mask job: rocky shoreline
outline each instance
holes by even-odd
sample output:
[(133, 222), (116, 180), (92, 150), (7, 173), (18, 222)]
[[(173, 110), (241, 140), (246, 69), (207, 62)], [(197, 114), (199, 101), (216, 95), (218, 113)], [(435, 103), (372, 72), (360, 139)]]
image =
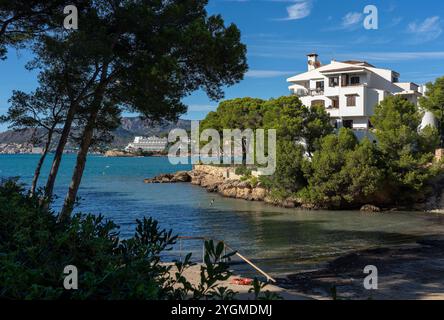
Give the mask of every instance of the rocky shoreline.
[(218, 193), (224, 197), (240, 199), (251, 201), (261, 201), (284, 207), (291, 208), (296, 207), (296, 202), (291, 200), (279, 201), (273, 199), (269, 194), (268, 190), (259, 183), (253, 186), (249, 181), (242, 181), (239, 176), (235, 175), (234, 170), (231, 170), (231, 177), (230, 174), (230, 169), (225, 168), (200, 165), (196, 165), (192, 171), (180, 171), (174, 174), (162, 174), (153, 178), (145, 179), (144, 183), (166, 183), (189, 182), (194, 185), (200, 186), (204, 188), (209, 192)]
[[(250, 201), (259, 201), (276, 206), (287, 208), (299, 208), (308, 210), (319, 209), (314, 205), (303, 203), (299, 198), (293, 198), (279, 199), (275, 197), (258, 181), (253, 185), (250, 180), (243, 180), (241, 176), (235, 174), (235, 168), (204, 165), (195, 165), (191, 171), (180, 171), (173, 174), (162, 174), (152, 178), (145, 179), (144, 183), (179, 183), (184, 182), (203, 187), (209, 192), (217, 193), (225, 197), (245, 200)], [(365, 204), (359, 209), (364, 212), (399, 211), (413, 211), (444, 212), (444, 179), (440, 179), (436, 179), (433, 186), (435, 190), (430, 197), (410, 207), (402, 208), (383, 208), (373, 204)]]
[[(209, 166), (207, 165), (195, 165), (192, 171), (180, 171), (173, 174), (162, 174), (152, 178), (148, 178), (143, 181), (146, 183), (175, 183), (186, 182), (203, 187), (209, 192), (213, 193), (217, 193), (225, 197), (245, 200), (250, 201), (259, 201), (276, 206), (287, 208), (294, 208), (299, 207), (303, 209), (316, 209), (315, 207), (303, 203), (296, 198), (278, 199), (272, 196), (269, 191), (259, 183), (252, 185), (250, 181), (242, 181), (240, 176), (236, 175), (234, 169), (230, 168)], [(372, 205), (366, 205), (361, 209), (371, 212), (377, 212), (382, 209)]]
[(122, 150), (109, 150), (102, 154), (106, 157), (163, 157), (168, 156), (163, 152), (152, 152), (138, 153), (130, 152)]

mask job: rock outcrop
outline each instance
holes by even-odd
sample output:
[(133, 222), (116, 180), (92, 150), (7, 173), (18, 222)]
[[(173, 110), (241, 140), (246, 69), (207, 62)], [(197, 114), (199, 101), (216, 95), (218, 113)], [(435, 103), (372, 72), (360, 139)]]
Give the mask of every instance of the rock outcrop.
[(434, 178), (429, 182), (428, 188), (428, 192), (424, 192), (424, 197), (417, 200), (413, 207), (416, 210), (429, 212), (444, 213), (444, 174), (440, 174)]
[(109, 150), (105, 152), (104, 156), (107, 157), (134, 157), (135, 155), (131, 153), (125, 152), (127, 151), (117, 150)]
[(157, 176), (153, 178), (148, 178), (143, 181), (146, 183), (172, 183), (189, 182), (191, 181), (191, 177), (187, 171), (180, 171), (174, 174), (162, 174)]
[(382, 209), (374, 205), (368, 204), (365, 205), (363, 205), (360, 209), (360, 211), (365, 212), (380, 212), (381, 210)]
[(241, 181), (232, 168), (218, 167), (202, 165), (196, 165), (192, 171), (182, 171), (175, 174), (162, 174), (153, 178), (145, 179), (144, 183), (165, 183), (188, 182), (194, 185), (198, 185), (204, 188), (209, 192), (216, 192), (225, 197), (248, 200), (251, 201), (265, 201), (269, 192), (258, 183), (254, 186), (248, 181)]

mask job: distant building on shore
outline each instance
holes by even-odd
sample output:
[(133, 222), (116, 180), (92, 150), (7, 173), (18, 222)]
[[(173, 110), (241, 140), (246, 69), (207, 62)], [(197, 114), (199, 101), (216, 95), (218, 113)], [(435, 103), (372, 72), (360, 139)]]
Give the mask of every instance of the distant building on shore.
[(44, 151), (42, 147), (38, 147), (28, 143), (3, 143), (1, 144), (0, 145), (0, 154), (40, 154)]
[(126, 146), (125, 151), (132, 152), (140, 151), (149, 152), (161, 152), (165, 150), (167, 146), (168, 142), (168, 138), (161, 138), (154, 136), (146, 137), (138, 136), (136, 137), (135, 137), (133, 142), (130, 143)]

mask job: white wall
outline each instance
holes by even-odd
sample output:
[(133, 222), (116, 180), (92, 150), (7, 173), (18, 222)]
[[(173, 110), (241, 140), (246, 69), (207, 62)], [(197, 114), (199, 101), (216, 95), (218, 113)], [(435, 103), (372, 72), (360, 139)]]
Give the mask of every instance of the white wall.
[(366, 88), (365, 93), (365, 108), (364, 113), (366, 116), (370, 116), (374, 114), (374, 111), (377, 104), (384, 99), (384, 91), (370, 88)]

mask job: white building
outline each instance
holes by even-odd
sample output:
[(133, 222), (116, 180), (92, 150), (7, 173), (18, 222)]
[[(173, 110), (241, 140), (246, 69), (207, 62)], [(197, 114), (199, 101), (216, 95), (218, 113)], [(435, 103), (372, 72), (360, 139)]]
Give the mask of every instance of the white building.
[(326, 65), (321, 65), (317, 54), (308, 54), (308, 71), (286, 79), (291, 84), (289, 88), (293, 94), (299, 96), (303, 104), (307, 106), (320, 105), (324, 106), (331, 117), (335, 128), (344, 127), (355, 129), (358, 137), (366, 136), (371, 125), (369, 118), (373, 115), (375, 106), (389, 95), (401, 95), (413, 103), (418, 104), (418, 97), (422, 96), (423, 88), (412, 82), (399, 82), (399, 74), (393, 70), (378, 68), (364, 61), (346, 61), (342, 62), (334, 61)]
[(129, 143), (125, 149), (127, 151), (143, 151), (160, 152), (165, 150), (167, 146), (168, 142), (168, 138), (161, 138), (154, 136), (149, 137), (145, 137), (137, 136), (132, 143)]

